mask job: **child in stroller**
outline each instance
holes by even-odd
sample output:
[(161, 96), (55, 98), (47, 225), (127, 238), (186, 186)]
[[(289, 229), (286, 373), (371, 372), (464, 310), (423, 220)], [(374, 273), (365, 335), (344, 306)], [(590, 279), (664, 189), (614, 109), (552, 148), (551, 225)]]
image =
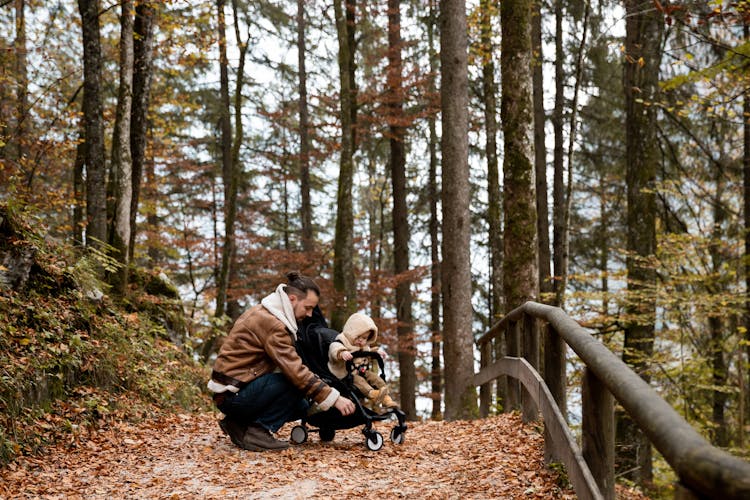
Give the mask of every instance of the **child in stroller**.
[[(340, 380), (345, 380), (350, 374), (357, 390), (368, 400), (364, 405), (374, 411), (380, 406), (385, 409), (391, 409), (399, 407), (389, 395), (389, 389), (383, 377), (379, 375), (383, 372), (372, 369), (369, 357), (354, 358), (353, 353), (358, 351), (372, 352), (370, 346), (377, 340), (378, 328), (370, 317), (361, 313), (353, 313), (345, 324), (342, 331), (330, 345), (328, 353), (329, 357), (328, 368)], [(385, 355), (384, 351), (377, 350), (378, 355), (384, 359)]]
[[(395, 415), (399, 423), (391, 430), (390, 437), (393, 443), (399, 444), (403, 443), (406, 429), (405, 415), (392, 400), (387, 401), (384, 394), (381, 399), (385, 407), (381, 413), (369, 408), (361, 402), (373, 388), (368, 385), (362, 387), (366, 391), (361, 391), (354, 384), (354, 362), (363, 358), (377, 362), (379, 367), (379, 376), (385, 388), (384, 365), (383, 358), (376, 352), (365, 350), (350, 352), (352, 360), (342, 360), (348, 367), (341, 379), (330, 370), (333, 363), (329, 363), (329, 352), (334, 343), (339, 344), (336, 339), (340, 334), (333, 330), (329, 329), (320, 309), (316, 307), (311, 316), (303, 321), (297, 333), (296, 348), (305, 365), (324, 380), (328, 384), (353, 401), (355, 405), (355, 412), (351, 415), (343, 416), (335, 409), (310, 413), (301, 423), (292, 429), (291, 441), (297, 444), (305, 442), (310, 431), (308, 424), (319, 428), (311, 432), (318, 432), (322, 441), (330, 441), (334, 439), (336, 430), (352, 428), (364, 424), (363, 432), (366, 446), (375, 452), (383, 446), (383, 436), (373, 429), (373, 422), (386, 420)], [(381, 397), (381, 393), (377, 393), (375, 397)]]

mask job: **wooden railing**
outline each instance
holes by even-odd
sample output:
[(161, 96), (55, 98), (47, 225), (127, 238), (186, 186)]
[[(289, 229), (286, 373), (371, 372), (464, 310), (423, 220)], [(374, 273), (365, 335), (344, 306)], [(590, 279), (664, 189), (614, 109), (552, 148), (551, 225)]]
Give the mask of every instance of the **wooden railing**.
[[(565, 464), (568, 476), (580, 499), (614, 499), (614, 460), (615, 456), (614, 403), (616, 399), (677, 474), (679, 482), (675, 490), (675, 498), (750, 499), (750, 463), (713, 446), (689, 425), (680, 415), (618, 357), (559, 308), (528, 301), (507, 315), (476, 342), (481, 352), (481, 370), (474, 376), (473, 384), (480, 387), (480, 410), (485, 416), (489, 409), (489, 382), (504, 375), (508, 376), (507, 407), (520, 407), (525, 421), (535, 420), (541, 411), (545, 426), (545, 456), (548, 461), (560, 461)], [(566, 403), (565, 343), (573, 350), (585, 365), (582, 388), (582, 425), (580, 448), (565, 421)], [(494, 341), (502, 339), (505, 335), (506, 355), (493, 361)], [(544, 377), (538, 374), (540, 355), (540, 331), (544, 331)]]

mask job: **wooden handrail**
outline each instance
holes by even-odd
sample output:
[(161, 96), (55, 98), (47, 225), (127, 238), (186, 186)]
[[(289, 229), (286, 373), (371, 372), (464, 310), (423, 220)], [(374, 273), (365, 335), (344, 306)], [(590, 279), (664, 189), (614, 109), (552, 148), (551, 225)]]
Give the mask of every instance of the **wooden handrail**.
[(480, 348), (501, 334), (508, 326), (521, 320), (525, 315), (548, 322), (550, 326), (571, 348), (591, 372), (612, 395), (642, 430), (676, 473), (683, 487), (698, 495), (726, 499), (750, 499), (750, 463), (713, 446), (694, 429), (663, 399), (642, 379), (611, 351), (559, 308), (534, 302), (527, 302), (508, 314), (476, 342)]

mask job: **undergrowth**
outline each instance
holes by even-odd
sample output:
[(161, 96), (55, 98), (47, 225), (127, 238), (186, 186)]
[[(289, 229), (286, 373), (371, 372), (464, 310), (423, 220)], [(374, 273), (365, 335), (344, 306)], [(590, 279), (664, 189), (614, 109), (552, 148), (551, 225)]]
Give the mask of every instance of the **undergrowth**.
[(20, 454), (36, 454), (52, 443), (67, 442), (73, 444), (88, 433), (115, 420), (136, 421), (166, 412), (205, 410), (210, 404), (202, 389), (208, 375), (205, 367), (194, 362), (191, 356), (172, 342), (164, 327), (165, 317), (173, 318), (180, 308), (174, 299), (152, 295), (137, 287), (131, 287), (125, 300), (115, 300), (106, 296), (92, 298), (85, 288), (98, 285), (104, 288), (84, 259), (74, 259), (75, 250), (46, 242), (21, 225), (21, 231), (0, 234), (0, 257), (9, 246), (33, 245), (34, 262), (27, 282), (19, 290), (0, 285), (0, 465), (7, 464)]

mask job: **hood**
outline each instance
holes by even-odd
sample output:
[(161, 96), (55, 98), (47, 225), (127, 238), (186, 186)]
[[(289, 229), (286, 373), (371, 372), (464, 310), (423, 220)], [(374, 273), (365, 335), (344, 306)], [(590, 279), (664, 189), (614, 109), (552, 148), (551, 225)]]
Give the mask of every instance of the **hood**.
[(344, 326), (342, 332), (349, 342), (353, 343), (353, 340), (361, 334), (369, 331), (370, 335), (367, 342), (369, 346), (377, 340), (378, 329), (373, 320), (367, 315), (360, 313), (354, 313), (349, 317)]

